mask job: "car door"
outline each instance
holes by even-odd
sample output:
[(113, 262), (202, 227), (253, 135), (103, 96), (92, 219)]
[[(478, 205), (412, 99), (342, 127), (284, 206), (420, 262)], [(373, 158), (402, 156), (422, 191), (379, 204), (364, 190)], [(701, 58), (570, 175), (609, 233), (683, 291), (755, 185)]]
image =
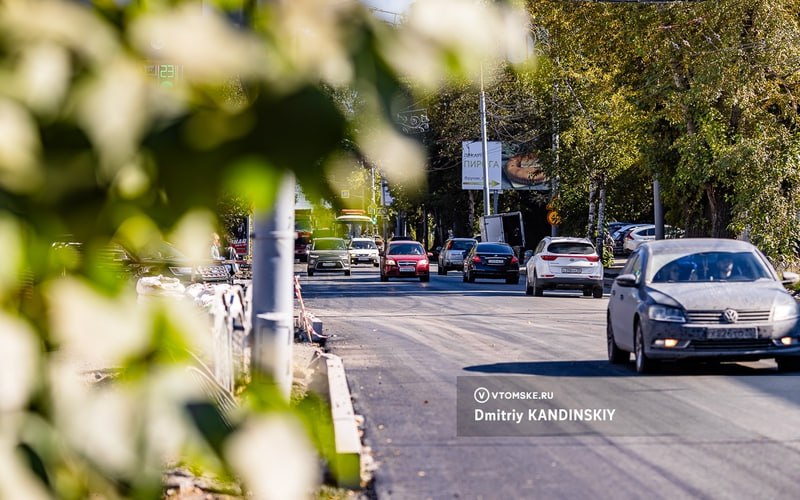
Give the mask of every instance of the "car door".
[(609, 314), (617, 345), (621, 348), (629, 351), (633, 350), (634, 319), (640, 299), (639, 286), (644, 278), (642, 271), (643, 258), (640, 251), (635, 251), (629, 258), (621, 273), (634, 275), (637, 279), (637, 286), (631, 287), (620, 286), (615, 280), (611, 290), (609, 306)]
[(546, 245), (547, 241), (546, 239), (542, 239), (539, 243), (535, 249), (529, 261), (526, 271), (528, 274), (529, 281), (532, 278), (534, 273), (540, 276), (542, 271), (538, 268), (541, 262), (540, 255)]

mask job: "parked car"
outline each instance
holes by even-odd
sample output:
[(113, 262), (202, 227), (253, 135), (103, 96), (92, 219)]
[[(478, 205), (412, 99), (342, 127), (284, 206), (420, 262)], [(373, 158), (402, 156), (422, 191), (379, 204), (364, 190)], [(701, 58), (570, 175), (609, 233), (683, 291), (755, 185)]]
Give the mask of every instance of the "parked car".
[(439, 254), (438, 261), (438, 269), (437, 273), (440, 275), (446, 275), (448, 270), (463, 270), (464, 264), (464, 255), (478, 242), (473, 238), (451, 238), (446, 241)]
[(351, 276), (350, 257), (346, 241), (341, 238), (325, 237), (323, 238), (314, 238), (310, 251), (309, 250), (307, 272), (308, 276), (313, 276), (315, 272), (343, 272), (345, 276)]
[(510, 245), (502, 242), (478, 242), (468, 251), (463, 261), (463, 281), (472, 283), (477, 278), (484, 278), (505, 279), (507, 284), (519, 284), (519, 261)]
[(610, 234), (614, 242), (613, 244), (614, 248), (614, 255), (624, 255), (624, 245), (625, 237), (628, 232), (636, 228), (648, 224), (636, 223), (628, 224), (621, 227), (615, 231)]
[(526, 267), (526, 295), (543, 296), (544, 289), (575, 289), (582, 290), (584, 296), (593, 296), (600, 299), (603, 295), (603, 267), (595, 248), (591, 241), (585, 238), (569, 237), (545, 237), (538, 244)]
[[(167, 242), (161, 241), (155, 241), (150, 244), (135, 248), (113, 241), (100, 251), (98, 263), (106, 268), (116, 270), (120, 275), (134, 279), (143, 277), (160, 275), (178, 279), (185, 284), (198, 282), (209, 283), (232, 283), (233, 275), (225, 264), (209, 260), (205, 262), (193, 262), (176, 248)], [(66, 240), (53, 243), (52, 248), (53, 252), (74, 252), (75, 258), (82, 259), (84, 245), (79, 242)]]
[(782, 285), (799, 281), (798, 274), (785, 272), (782, 281), (765, 256), (753, 245), (743, 241), (723, 239), (671, 239), (643, 243), (631, 255), (622, 271), (613, 284), (607, 312), (607, 342), (608, 358), (611, 363), (626, 363), (634, 352), (636, 372), (649, 372), (662, 360), (692, 359), (718, 361), (755, 360), (774, 357), (780, 370), (797, 370), (800, 366), (800, 306)]
[(388, 281), (389, 277), (405, 278), (406, 277), (417, 277), (423, 282), (429, 281), (430, 277), (429, 255), (425, 250), (421, 243), (411, 240), (393, 240), (388, 243), (385, 251), (380, 260), (380, 277), (381, 281)]
[(625, 254), (629, 254), (637, 248), (642, 243), (646, 241), (651, 241), (655, 240), (655, 233), (656, 229), (655, 225), (649, 224), (636, 227), (626, 233), (623, 242), (623, 250)]
[(377, 268), (379, 265), (379, 249), (373, 238), (354, 238), (350, 241), (349, 250), (351, 264), (370, 263)]

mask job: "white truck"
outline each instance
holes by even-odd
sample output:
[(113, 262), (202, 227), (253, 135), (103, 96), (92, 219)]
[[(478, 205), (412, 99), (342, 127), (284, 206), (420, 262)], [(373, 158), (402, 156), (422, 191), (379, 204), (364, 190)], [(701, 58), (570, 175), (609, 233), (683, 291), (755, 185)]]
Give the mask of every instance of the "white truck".
[(504, 242), (513, 247), (525, 248), (525, 238), (524, 229), (521, 212), (507, 212), (480, 217), (480, 225), (481, 241), (488, 242)]

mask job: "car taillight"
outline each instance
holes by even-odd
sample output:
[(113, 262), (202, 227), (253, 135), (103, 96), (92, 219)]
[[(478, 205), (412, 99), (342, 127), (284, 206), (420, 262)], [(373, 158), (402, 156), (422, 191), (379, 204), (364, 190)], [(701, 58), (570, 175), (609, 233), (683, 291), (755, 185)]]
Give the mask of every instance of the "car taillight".
[(512, 256), (511, 260), (511, 264), (515, 264), (519, 262), (518, 258), (516, 256)]
[(557, 256), (555, 255), (543, 255), (542, 258), (542, 260), (549, 261), (553, 261), (557, 259)]
[(479, 263), (481, 262), (481, 258), (478, 256), (474, 256), (472, 259), (473, 262), (475, 263)]
[(586, 256), (586, 259), (590, 262), (598, 262), (599, 260), (599, 256), (595, 255), (589, 255), (591, 256)]
[(634, 239), (632, 233), (631, 235), (630, 233), (626, 235), (626, 239), (632, 240)]

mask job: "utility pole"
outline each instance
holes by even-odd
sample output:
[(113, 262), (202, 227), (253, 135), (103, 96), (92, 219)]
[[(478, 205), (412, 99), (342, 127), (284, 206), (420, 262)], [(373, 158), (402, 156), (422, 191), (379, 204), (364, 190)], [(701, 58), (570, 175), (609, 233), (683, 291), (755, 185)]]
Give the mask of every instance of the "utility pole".
[(664, 222), (663, 211), (661, 203), (660, 188), (660, 183), (658, 179), (658, 175), (656, 174), (653, 181), (654, 211), (655, 237), (656, 240), (664, 239)]
[(486, 116), (486, 109), (483, 70), (482, 64), (480, 78), (481, 78), (480, 99), (479, 103), (480, 107), (481, 134), (482, 146), (483, 174), (483, 191), (484, 215), (487, 216), (491, 214), (489, 190), (489, 171), (488, 148)]
[(295, 179), (293, 173), (286, 172), (281, 180), (273, 206), (256, 206), (254, 210), (252, 320), (254, 337), (251, 364), (254, 383), (273, 385), (289, 400), (292, 378), (293, 304), (294, 224)]

